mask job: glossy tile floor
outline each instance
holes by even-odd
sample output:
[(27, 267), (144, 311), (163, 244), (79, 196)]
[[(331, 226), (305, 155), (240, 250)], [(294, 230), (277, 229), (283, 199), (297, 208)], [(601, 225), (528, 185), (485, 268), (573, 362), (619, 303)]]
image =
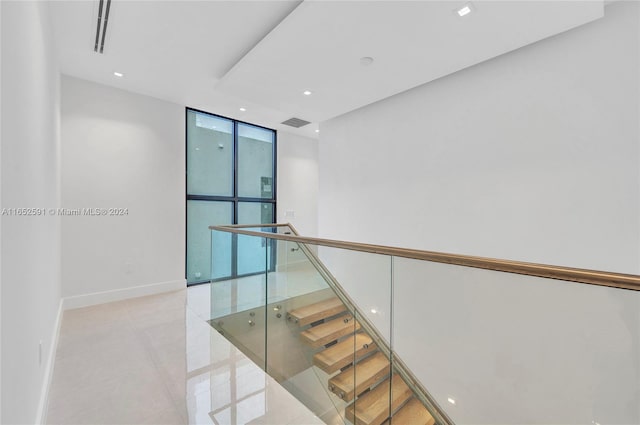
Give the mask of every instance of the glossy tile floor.
[(207, 324), (210, 313), (210, 285), (202, 285), (184, 290), (72, 310), (64, 312), (49, 400), (47, 424), (242, 424), (302, 425), (323, 423), (309, 410)]

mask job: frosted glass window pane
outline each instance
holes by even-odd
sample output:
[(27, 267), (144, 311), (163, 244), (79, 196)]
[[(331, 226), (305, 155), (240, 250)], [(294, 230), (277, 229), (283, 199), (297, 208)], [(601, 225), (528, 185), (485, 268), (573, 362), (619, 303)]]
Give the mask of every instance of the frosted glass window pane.
[[(213, 254), (211, 250), (211, 232), (207, 226), (219, 224), (231, 224), (233, 213), (233, 202), (198, 201), (191, 200), (187, 202), (187, 282), (205, 281), (217, 277), (229, 276), (231, 272), (231, 237), (218, 234)], [(212, 275), (212, 258), (215, 263), (215, 276)]]
[(194, 111), (187, 110), (187, 193), (192, 195), (233, 196), (233, 121)]
[(274, 154), (273, 150), (275, 133), (273, 131), (244, 124), (238, 124), (238, 196), (245, 197), (270, 199), (274, 199), (273, 174), (273, 162)]
[(238, 202), (238, 224), (270, 224), (274, 222), (273, 211), (273, 204), (269, 203), (253, 202)]
[(232, 239), (233, 235), (227, 232), (213, 231), (211, 233), (211, 269), (210, 273), (211, 279), (217, 279), (229, 277), (232, 275)]
[(237, 272), (239, 276), (257, 273), (264, 273), (268, 266), (268, 260), (265, 259), (265, 255), (266, 243), (265, 238), (242, 235), (238, 235), (237, 242)]
[[(238, 237), (238, 275), (262, 272), (271, 264), (271, 246), (265, 247), (265, 239), (257, 237), (250, 237)], [(238, 202), (238, 224), (269, 224), (273, 223), (273, 205), (270, 203), (248, 202)], [(265, 248), (268, 248), (266, 261), (265, 258)]]

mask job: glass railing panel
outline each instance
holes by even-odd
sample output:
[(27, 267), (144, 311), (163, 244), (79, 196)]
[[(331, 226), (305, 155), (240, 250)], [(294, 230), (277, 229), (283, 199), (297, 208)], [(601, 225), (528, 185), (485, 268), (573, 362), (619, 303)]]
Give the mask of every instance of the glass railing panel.
[(633, 291), (394, 257), (394, 306), (393, 341), (395, 350), (413, 373), (456, 424), (489, 423), (640, 424), (640, 294)]
[[(318, 248), (270, 238), (236, 234), (231, 256), (237, 256), (238, 265), (243, 261), (250, 262), (256, 271), (262, 266), (260, 271), (247, 276), (211, 282), (212, 325), (306, 406), (322, 421), (329, 424), (346, 424), (346, 408), (356, 396), (341, 393), (339, 388), (330, 389), (330, 379), (338, 375), (348, 384), (355, 382), (355, 370), (352, 366), (357, 353), (369, 352), (368, 345), (375, 346), (370, 339), (363, 338), (354, 307), (348, 300), (338, 297), (324, 274), (318, 268), (318, 264), (312, 254)], [(318, 354), (341, 343), (340, 356), (318, 358)], [(224, 238), (213, 231), (212, 240), (226, 242)], [(285, 227), (277, 227), (274, 232), (284, 234), (290, 230)], [(356, 341), (361, 347), (355, 349)]]
[(392, 262), (390, 256), (330, 247), (320, 246), (318, 250), (318, 256), (339, 284), (355, 303), (367, 320), (371, 322), (383, 337), (388, 346), (391, 341), (391, 301), (392, 297), (391, 278), (391, 266)]
[[(263, 237), (238, 234), (211, 230), (211, 318), (243, 311), (265, 305), (265, 273), (274, 269), (275, 265), (275, 257), (268, 240)], [(270, 233), (278, 232), (276, 227), (261, 227), (254, 230)]]
[[(394, 414), (400, 412), (415, 395), (405, 381), (406, 369), (398, 369), (394, 363), (392, 326), (393, 308), (393, 258), (389, 256), (275, 239), (266, 234), (255, 236), (234, 234), (232, 238), (232, 254), (240, 264), (241, 257), (246, 256), (256, 270), (262, 262), (262, 272), (212, 283), (212, 303), (215, 319), (211, 322), (239, 348), (260, 365), (285, 388), (312, 411), (319, 419), (329, 424), (372, 423), (392, 423)], [(335, 309), (308, 319), (304, 310), (336, 299)], [(271, 233), (288, 234), (292, 231), (287, 226), (270, 228)], [(225, 240), (214, 235), (213, 240)], [(226, 293), (235, 290), (231, 297)]]
[(230, 277), (232, 273), (232, 245), (235, 235), (227, 232), (211, 231), (211, 260), (211, 273), (209, 277), (210, 280), (217, 280)]
[[(370, 337), (369, 350), (362, 350), (363, 345), (357, 345), (353, 348), (362, 352), (355, 356), (355, 362), (351, 367), (354, 385), (351, 404), (346, 408), (348, 423), (382, 423), (389, 424), (392, 412), (391, 399), (391, 385), (393, 366), (390, 356), (391, 352), (385, 349), (383, 339), (379, 339), (371, 332), (365, 329), (361, 329), (361, 335)], [(356, 317), (359, 323), (363, 324), (368, 321), (366, 315), (355, 312)]]
[[(265, 369), (266, 363), (266, 332), (267, 276), (270, 266), (271, 253), (269, 247), (269, 240), (263, 237), (243, 235), (232, 235), (232, 247), (231, 258), (239, 264), (252, 264), (252, 274), (211, 282), (211, 317), (210, 324), (259, 366)], [(217, 241), (225, 241), (224, 237), (214, 230), (211, 237), (213, 244)], [(217, 261), (212, 257), (212, 268), (215, 275)], [(214, 246), (213, 253), (217, 252), (217, 247)]]
[[(329, 389), (329, 379), (340, 372), (340, 368), (327, 369), (327, 362), (317, 356), (327, 348), (349, 339), (358, 330), (352, 306), (341, 301), (305, 253), (310, 248), (286, 241), (271, 240), (273, 251), (279, 253), (275, 270), (268, 274), (268, 286), (269, 302), (267, 310), (267, 372), (326, 424), (344, 424), (344, 410), (347, 404), (340, 396)], [(343, 367), (353, 363), (353, 345), (342, 355)]]
[(391, 257), (387, 256), (331, 247), (319, 246), (318, 257), (344, 292), (354, 304), (356, 320), (360, 328), (360, 334), (371, 338), (369, 345), (373, 348), (364, 351), (360, 345), (353, 348), (356, 353), (355, 366), (351, 365), (353, 376), (352, 389), (346, 416), (351, 423), (379, 423), (388, 419), (392, 412), (391, 399), (391, 366), (389, 358), (391, 343), (392, 292), (391, 279), (392, 274)]

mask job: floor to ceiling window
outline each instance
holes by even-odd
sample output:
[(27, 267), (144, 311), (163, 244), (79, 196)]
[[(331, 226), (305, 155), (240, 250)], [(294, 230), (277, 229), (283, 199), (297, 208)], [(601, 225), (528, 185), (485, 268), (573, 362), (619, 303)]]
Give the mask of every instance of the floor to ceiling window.
[(276, 204), (276, 131), (188, 108), (186, 112), (186, 183), (187, 232), (186, 255), (186, 276), (188, 284), (196, 284), (218, 279), (252, 274), (264, 269), (264, 258), (248, 255), (234, 255), (239, 251), (249, 251), (261, 247), (243, 246), (249, 242), (229, 236), (227, 240), (217, 240), (212, 249), (211, 238), (208, 226), (218, 224), (254, 224), (275, 222)]

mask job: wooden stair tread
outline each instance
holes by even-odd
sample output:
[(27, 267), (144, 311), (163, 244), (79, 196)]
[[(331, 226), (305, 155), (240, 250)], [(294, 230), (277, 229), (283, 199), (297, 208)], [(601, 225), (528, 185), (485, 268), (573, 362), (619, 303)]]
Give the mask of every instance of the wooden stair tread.
[(313, 364), (329, 374), (331, 374), (344, 367), (354, 362), (354, 358), (358, 359), (367, 354), (377, 349), (376, 345), (373, 341), (371, 337), (363, 333), (358, 333), (318, 353), (313, 356)]
[(393, 415), (391, 423), (394, 425), (435, 425), (435, 420), (423, 404), (417, 398), (413, 398), (408, 402), (397, 412)]
[(390, 371), (390, 364), (386, 356), (380, 351), (356, 364), (355, 366), (344, 371), (329, 380), (329, 389), (345, 401), (351, 401), (354, 397), (373, 385), (388, 375)]
[(347, 310), (346, 309), (345, 305), (336, 297), (335, 297), (290, 311), (289, 316), (296, 320), (299, 325), (303, 326), (335, 315)]
[(360, 324), (350, 315), (344, 315), (327, 322), (310, 328), (300, 333), (301, 338), (307, 343), (316, 348), (320, 347), (338, 339), (341, 337), (351, 334), (360, 329)]
[(395, 411), (412, 396), (412, 392), (399, 375), (393, 375), (391, 382), (391, 398), (389, 393), (390, 388), (388, 379), (379, 384), (376, 388), (366, 393), (357, 399), (347, 407), (345, 412), (347, 419), (356, 425), (381, 425), (390, 415), (389, 408), (391, 404), (391, 411)]

